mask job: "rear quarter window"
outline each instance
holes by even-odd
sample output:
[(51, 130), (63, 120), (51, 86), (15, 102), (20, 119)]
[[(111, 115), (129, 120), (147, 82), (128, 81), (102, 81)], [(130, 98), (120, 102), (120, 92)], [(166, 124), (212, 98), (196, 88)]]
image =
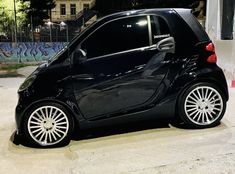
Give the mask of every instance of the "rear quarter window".
[(194, 50), (194, 46), (199, 42), (200, 42), (198, 38), (194, 32), (189, 26), (177, 13), (174, 13), (169, 16), (168, 15), (168, 19), (172, 33), (176, 43), (176, 54), (183, 55), (191, 55)]
[(163, 18), (159, 16), (153, 16), (155, 15), (151, 16), (150, 15), (151, 24), (152, 34), (152, 38), (153, 44), (155, 44), (159, 42), (161, 40), (165, 38), (167, 38), (171, 36), (171, 33), (169, 27), (167, 23)]
[(195, 34), (198, 40), (201, 42), (209, 41), (210, 39), (209, 37), (201, 25), (193, 14), (192, 14), (190, 9), (175, 9), (175, 10), (184, 21), (188, 24)]

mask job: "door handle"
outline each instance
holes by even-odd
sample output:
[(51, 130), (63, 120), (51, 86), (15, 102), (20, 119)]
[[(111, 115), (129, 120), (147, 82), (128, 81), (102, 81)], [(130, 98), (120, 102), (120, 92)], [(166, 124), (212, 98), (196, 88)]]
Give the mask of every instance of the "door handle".
[(74, 74), (73, 79), (80, 80), (94, 80), (94, 77), (92, 75), (88, 74), (78, 74), (80, 75), (75, 75)]

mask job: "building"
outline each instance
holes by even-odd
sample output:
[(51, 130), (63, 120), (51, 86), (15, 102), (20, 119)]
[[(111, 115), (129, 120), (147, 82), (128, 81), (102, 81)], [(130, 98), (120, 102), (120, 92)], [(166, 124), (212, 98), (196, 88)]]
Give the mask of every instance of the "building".
[(55, 0), (56, 6), (51, 12), (51, 21), (54, 22), (58, 22), (75, 20), (81, 16), (83, 10), (86, 9), (91, 9), (95, 4), (95, 0)]
[(219, 40), (223, 39), (230, 40), (234, 38), (235, 36), (234, 32), (233, 32), (235, 28), (234, 24), (235, 24), (233, 21), (235, 20), (234, 18), (235, 4), (234, 0), (207, 0), (207, 6), (206, 25), (206, 30), (212, 39), (213, 40)]

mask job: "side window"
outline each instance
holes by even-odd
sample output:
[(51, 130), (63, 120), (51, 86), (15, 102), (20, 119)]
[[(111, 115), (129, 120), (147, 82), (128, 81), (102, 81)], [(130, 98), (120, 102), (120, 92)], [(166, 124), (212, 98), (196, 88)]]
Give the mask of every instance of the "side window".
[(90, 35), (81, 45), (81, 49), (85, 50), (87, 53), (87, 58), (91, 58), (104, 55), (125, 51), (132, 49), (144, 47), (149, 45), (148, 31), (148, 27), (147, 16), (139, 16), (137, 17), (132, 17), (121, 19), (116, 20), (108, 23), (103, 26)]
[(152, 36), (153, 44), (155, 44), (161, 40), (170, 36), (171, 36), (170, 31), (168, 25), (164, 19), (158, 16), (151, 16), (151, 20)]

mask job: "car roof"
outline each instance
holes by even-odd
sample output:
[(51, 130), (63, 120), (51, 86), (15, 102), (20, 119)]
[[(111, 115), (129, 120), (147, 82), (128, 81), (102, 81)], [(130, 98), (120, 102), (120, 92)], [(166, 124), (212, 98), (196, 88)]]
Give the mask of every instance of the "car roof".
[(166, 13), (170, 13), (168, 12), (172, 13), (173, 11), (179, 13), (191, 13), (191, 9), (179, 8), (153, 8), (149, 9), (144, 9), (132, 10), (117, 12), (106, 16), (100, 19), (108, 18), (111, 19), (119, 18), (120, 17), (131, 16), (143, 14), (164, 13), (164, 12)]
[(208, 36), (202, 27), (192, 14), (191, 12), (192, 10), (191, 9), (181, 8), (154, 8), (150, 9), (141, 9), (135, 10), (123, 11), (111, 14), (97, 20), (97, 22), (101, 20), (105, 22), (128, 16), (144, 15), (156, 14), (160, 14), (164, 16), (169, 16), (169, 14), (174, 13), (180, 16), (187, 24), (193, 31), (194, 33), (197, 37), (200, 42), (208, 41), (210, 40)]
[(132, 16), (136, 15), (145, 14), (155, 13), (162, 12), (167, 12), (174, 11), (174, 9), (172, 8), (155, 8), (153, 9), (144, 9), (132, 10), (117, 12), (106, 16), (100, 19), (102, 19), (107, 18), (112, 19), (128, 16)]

